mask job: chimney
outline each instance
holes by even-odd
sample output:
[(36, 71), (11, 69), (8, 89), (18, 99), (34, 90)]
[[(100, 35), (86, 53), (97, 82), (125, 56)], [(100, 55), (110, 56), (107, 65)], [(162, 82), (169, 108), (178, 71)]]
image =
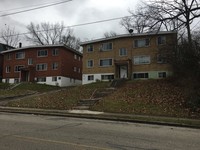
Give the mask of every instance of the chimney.
[(22, 43), (20, 41), (19, 46), (20, 49), (22, 47)]

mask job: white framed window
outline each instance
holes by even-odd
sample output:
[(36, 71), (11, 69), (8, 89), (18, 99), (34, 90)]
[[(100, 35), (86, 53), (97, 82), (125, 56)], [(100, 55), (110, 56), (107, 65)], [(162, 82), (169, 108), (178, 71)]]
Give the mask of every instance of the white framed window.
[(125, 48), (120, 48), (119, 51), (119, 56), (127, 56), (127, 49)]
[(38, 77), (37, 80), (37, 82), (46, 82), (46, 77)]
[(17, 52), (16, 55), (16, 59), (24, 59), (25, 57), (25, 52)]
[(165, 72), (158, 72), (158, 77), (161, 78), (166, 78), (167, 77), (167, 73)]
[(81, 71), (80, 67), (79, 69), (78, 67), (78, 73), (82, 72)]
[(52, 70), (57, 70), (58, 68), (58, 64), (59, 63), (55, 62), (53, 63), (52, 64)]
[(146, 39), (140, 39), (134, 40), (134, 46), (135, 48), (144, 47), (148, 47), (150, 45), (150, 41), (147, 37)]
[(150, 64), (150, 56), (134, 56), (134, 63), (135, 65), (146, 64)]
[(93, 60), (88, 60), (87, 62), (87, 66), (88, 68), (92, 68), (94, 64), (93, 65)]
[(12, 56), (12, 55), (13, 54), (9, 53), (7, 54), (6, 55), (6, 60), (11, 60)]
[(59, 52), (60, 51), (56, 48), (57, 49), (52, 49), (52, 56), (58, 56)]
[(57, 81), (57, 77), (55, 76), (56, 77), (52, 77), (52, 82), (56, 82)]
[(10, 73), (11, 71), (11, 67), (10, 66), (6, 66), (6, 73)]
[(112, 59), (100, 59), (100, 66), (103, 67), (107, 67), (112, 66)]
[(160, 36), (158, 37), (157, 38), (157, 43), (158, 45), (162, 45), (166, 44), (166, 36)]
[(149, 74), (147, 73), (134, 73), (133, 76), (134, 79), (142, 79), (149, 78)]
[(74, 59), (77, 59), (77, 55), (75, 53), (74, 55)]
[(28, 58), (28, 65), (33, 65), (33, 59), (32, 58)]
[(73, 69), (75, 73), (77, 71), (77, 67), (75, 67)]
[(114, 79), (114, 75), (101, 75), (101, 80), (113, 80)]
[(93, 50), (93, 45), (87, 45), (87, 52), (93, 52), (94, 48)]
[(37, 64), (36, 67), (36, 71), (46, 71), (47, 69), (47, 64), (43, 63), (45, 64)]
[(16, 67), (15, 65), (15, 70), (13, 71), (17, 72), (20, 72), (23, 67), (24, 69), (24, 66), (22, 65), (17, 65)]
[(81, 61), (81, 57), (79, 55), (78, 60)]
[(88, 81), (93, 81), (94, 79), (94, 75), (89, 75), (88, 77)]
[(48, 55), (48, 51), (46, 50), (38, 50), (37, 52), (37, 56), (40, 57), (46, 57)]
[(112, 50), (113, 46), (112, 42), (107, 42), (109, 43), (103, 43), (100, 48), (100, 51), (107, 51)]

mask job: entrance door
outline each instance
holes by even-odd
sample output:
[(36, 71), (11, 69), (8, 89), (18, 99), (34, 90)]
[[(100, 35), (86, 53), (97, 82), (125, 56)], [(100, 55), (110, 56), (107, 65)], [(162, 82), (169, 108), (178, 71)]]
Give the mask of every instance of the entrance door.
[(122, 78), (128, 78), (128, 69), (127, 65), (122, 65), (124, 66), (119, 66), (119, 77)]

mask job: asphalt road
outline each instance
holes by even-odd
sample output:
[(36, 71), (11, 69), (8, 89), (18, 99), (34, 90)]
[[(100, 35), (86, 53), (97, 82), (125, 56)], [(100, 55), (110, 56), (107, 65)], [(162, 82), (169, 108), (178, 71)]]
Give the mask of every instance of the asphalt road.
[(40, 116), (20, 114), (8, 113), (0, 113), (0, 150), (109, 150), (113, 149), (126, 150), (200, 150), (200, 129), (195, 129), (183, 128), (163, 126), (153, 125), (138, 124), (122, 122), (118, 122), (97, 120), (93, 120), (73, 118), (50, 116)]

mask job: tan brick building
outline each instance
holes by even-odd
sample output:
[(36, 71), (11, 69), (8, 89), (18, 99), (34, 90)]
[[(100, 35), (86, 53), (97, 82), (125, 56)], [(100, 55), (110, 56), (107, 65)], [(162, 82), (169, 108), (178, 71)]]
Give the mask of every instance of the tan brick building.
[(115, 36), (115, 37), (106, 38), (89, 41), (81, 43), (81, 45), (83, 48), (83, 75), (82, 79), (83, 84), (94, 82), (97, 80), (108, 80), (116, 78), (140, 79), (151, 78), (155, 79), (160, 78), (164, 78), (172, 75), (173, 71), (171, 65), (168, 63), (167, 58), (172, 51), (177, 41), (177, 32), (160, 32), (158, 33), (133, 34)]
[(75, 50), (64, 45), (43, 45), (41, 46), (35, 46), (25, 47), (14, 49), (9, 50), (1, 52), (4, 58), (3, 65), (3, 82), (11, 83), (22, 82), (35, 82), (43, 84), (55, 85), (62, 86), (68, 86), (80, 84), (82, 83), (82, 54)]

